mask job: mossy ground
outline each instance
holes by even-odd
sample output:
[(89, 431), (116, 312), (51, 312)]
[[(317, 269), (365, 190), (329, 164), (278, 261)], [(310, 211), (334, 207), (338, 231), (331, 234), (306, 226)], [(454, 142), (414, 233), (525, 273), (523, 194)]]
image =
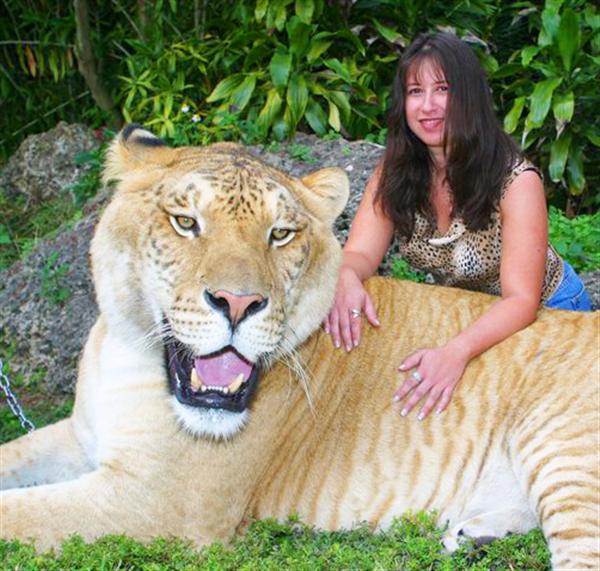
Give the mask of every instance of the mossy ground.
[(52, 571), (75, 570), (211, 570), (258, 570), (262, 571), (299, 570), (400, 570), (413, 571), (434, 570), (447, 571), (470, 570), (484, 571), (495, 570), (525, 570), (540, 571), (549, 569), (549, 556), (540, 532), (536, 530), (524, 536), (511, 536), (482, 547), (466, 546), (451, 556), (444, 554), (440, 547), (441, 530), (436, 529), (430, 517), (421, 514), (398, 519), (386, 532), (374, 533), (366, 526), (343, 532), (319, 532), (294, 520), (284, 523), (266, 520), (253, 523), (243, 537), (237, 538), (230, 547), (215, 543), (197, 552), (189, 543), (175, 539), (157, 539), (145, 546), (125, 536), (108, 536), (88, 545), (75, 536), (63, 544), (61, 552), (36, 555), (31, 546), (13, 542), (0, 542), (0, 565), (3, 569), (24, 571), (37, 570)]

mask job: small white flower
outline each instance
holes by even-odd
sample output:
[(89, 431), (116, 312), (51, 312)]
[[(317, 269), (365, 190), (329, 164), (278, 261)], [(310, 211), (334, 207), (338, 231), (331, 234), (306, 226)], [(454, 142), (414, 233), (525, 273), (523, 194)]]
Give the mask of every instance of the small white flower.
[(185, 104), (181, 107), (181, 111), (184, 113), (188, 113), (190, 110), (190, 109), (189, 105)]
[(196, 123), (200, 121), (201, 119), (199, 115), (195, 114), (191, 117), (191, 121), (194, 123)]

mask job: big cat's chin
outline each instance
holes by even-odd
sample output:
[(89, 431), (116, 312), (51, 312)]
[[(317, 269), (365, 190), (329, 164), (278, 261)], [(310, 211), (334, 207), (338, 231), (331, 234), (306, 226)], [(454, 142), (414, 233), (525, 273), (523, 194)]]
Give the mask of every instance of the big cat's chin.
[(183, 429), (195, 436), (203, 438), (218, 440), (231, 440), (241, 432), (247, 423), (249, 416), (249, 411), (245, 410), (241, 412), (234, 412), (222, 409), (208, 408), (198, 408), (181, 403), (176, 397), (172, 397), (172, 405), (177, 418)]

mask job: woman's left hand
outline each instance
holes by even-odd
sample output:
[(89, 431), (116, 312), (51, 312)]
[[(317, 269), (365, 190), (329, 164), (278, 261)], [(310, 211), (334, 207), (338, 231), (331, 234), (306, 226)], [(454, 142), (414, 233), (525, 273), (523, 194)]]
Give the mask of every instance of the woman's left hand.
[(456, 348), (446, 345), (438, 348), (431, 348), (419, 349), (404, 360), (398, 369), (403, 372), (412, 370), (394, 395), (394, 401), (400, 401), (412, 392), (402, 409), (401, 415), (406, 416), (420, 400), (426, 399), (417, 418), (423, 420), (435, 406), (437, 413), (441, 413), (448, 406), (455, 388), (461, 378), (469, 360), (461, 351), (457, 351)]

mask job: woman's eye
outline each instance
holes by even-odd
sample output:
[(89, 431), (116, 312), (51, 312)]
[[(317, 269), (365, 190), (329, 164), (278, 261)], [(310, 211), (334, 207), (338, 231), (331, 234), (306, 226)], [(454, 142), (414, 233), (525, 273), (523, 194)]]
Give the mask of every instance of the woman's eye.
[(282, 246), (286, 244), (291, 241), (294, 237), (296, 233), (294, 230), (286, 228), (272, 228), (270, 235), (270, 241), (273, 245), (278, 246)]
[(190, 235), (197, 236), (199, 232), (199, 227), (197, 221), (193, 218), (188, 216), (180, 215), (170, 215), (169, 218), (173, 227), (177, 233), (181, 235), (186, 237), (190, 237)]

